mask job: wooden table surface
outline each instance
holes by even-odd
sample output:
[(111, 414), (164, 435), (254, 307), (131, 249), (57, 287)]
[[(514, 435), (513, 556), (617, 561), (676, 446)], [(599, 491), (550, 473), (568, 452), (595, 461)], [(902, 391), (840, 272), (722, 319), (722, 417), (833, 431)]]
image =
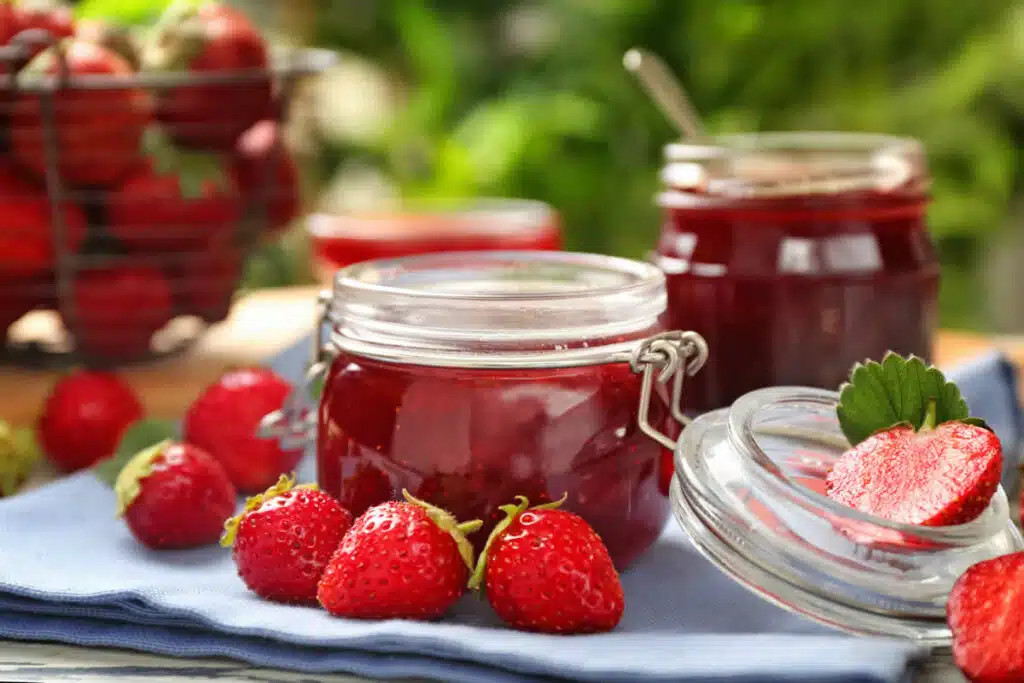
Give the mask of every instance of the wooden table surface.
[[(241, 298), (228, 320), (213, 327), (187, 353), (146, 365), (125, 368), (121, 373), (141, 394), (149, 413), (155, 417), (177, 419), (200, 390), (229, 368), (261, 362), (294, 342), (310, 330), (314, 319), (317, 287), (300, 287), (261, 291)], [(0, 418), (16, 424), (31, 424), (50, 387), (59, 373), (55, 371), (24, 370), (0, 366)], [(968, 358), (994, 345), (1002, 349), (1020, 364), (1024, 365), (1024, 338), (992, 338), (966, 333), (943, 331), (938, 337), (936, 359), (939, 365), (949, 365)]]
[[(137, 389), (152, 416), (177, 419), (197, 393), (230, 367), (259, 363), (295, 342), (310, 330), (314, 319), (317, 288), (291, 288), (254, 293), (240, 299), (228, 321), (215, 326), (186, 354), (148, 365), (123, 369), (122, 375)], [(127, 652), (37, 643), (0, 642), (0, 681), (140, 681), (171, 683), (207, 679), (235, 683), (262, 681), (296, 682), (313, 680), (311, 676), (257, 668), (220, 659), (185, 660)], [(31, 424), (57, 373), (0, 367), (0, 417), (16, 424)], [(966, 359), (996, 345), (1020, 365), (1024, 365), (1024, 338), (994, 338), (944, 330), (939, 336), (936, 351), (937, 364), (947, 366)], [(964, 680), (947, 662), (935, 662), (930, 670), (915, 678), (922, 683), (958, 683)], [(316, 675), (315, 680), (325, 683), (360, 683), (361, 678)], [(43, 471), (42, 480), (51, 476)]]

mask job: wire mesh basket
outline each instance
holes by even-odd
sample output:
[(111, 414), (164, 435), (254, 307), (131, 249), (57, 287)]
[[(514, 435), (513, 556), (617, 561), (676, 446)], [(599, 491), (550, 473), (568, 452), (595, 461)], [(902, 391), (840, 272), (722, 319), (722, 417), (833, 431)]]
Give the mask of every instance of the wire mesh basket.
[[(177, 353), (197, 339), (208, 325), (226, 318), (250, 251), (291, 222), (299, 208), (298, 174), (282, 133), (296, 85), (334, 64), (334, 53), (315, 49), (271, 50), (268, 68), (212, 71), (140, 72), (107, 68), (92, 42), (56, 40), (48, 30), (33, 29), (18, 34), (0, 50), (0, 127), (0, 330), (4, 343), (0, 362), (30, 366), (82, 363), (92, 366), (117, 365)], [(37, 309), (53, 311), (61, 329), (55, 337), (51, 327), (37, 335), (7, 334), (16, 322)]]

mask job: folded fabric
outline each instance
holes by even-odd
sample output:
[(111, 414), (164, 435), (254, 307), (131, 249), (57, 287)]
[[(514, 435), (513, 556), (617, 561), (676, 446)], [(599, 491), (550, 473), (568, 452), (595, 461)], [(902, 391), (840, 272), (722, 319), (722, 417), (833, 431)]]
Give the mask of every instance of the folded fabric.
[[(246, 591), (236, 574), (229, 551), (216, 547), (157, 553), (140, 548), (114, 514), (114, 494), (89, 473), (82, 473), (35, 491), (0, 502), (0, 637), (120, 647), (181, 656), (221, 655), (260, 665), (309, 672), (345, 672), (376, 678), (413, 677), (469, 683), (520, 683), (553, 680), (637, 683), (733, 681), (767, 683), (891, 683), (907, 680), (909, 666), (924, 653), (905, 642), (847, 637), (781, 610), (753, 595), (698, 555), (674, 522), (670, 522), (658, 543), (622, 576), (628, 605), (622, 624), (614, 633), (561, 638), (503, 629), (482, 602), (468, 596), (440, 623), (399, 621), (365, 622), (335, 619), (318, 609), (267, 604)], [(1018, 438), (1019, 430), (1011, 367), (994, 355), (956, 374), (976, 412), (991, 422), (1005, 440)], [(306, 358), (305, 345), (298, 345), (273, 363), (287, 377), (298, 378)], [(313, 462), (305, 460), (299, 479), (310, 479)]]
[(224, 655), (256, 664), (313, 672), (338, 671), (379, 677), (412, 676), (454, 681), (505, 681), (518, 683), (552, 677), (580, 681), (838, 681), (899, 681), (916, 650), (905, 643), (842, 637), (755, 597), (698, 556), (675, 525), (668, 526), (660, 542), (623, 576), (628, 608), (621, 627), (615, 633), (582, 637), (554, 637), (504, 630), (481, 602), (467, 596), (444, 622), (364, 622), (333, 619), (318, 609), (269, 604), (248, 593), (237, 577), (228, 551), (215, 547), (159, 553), (142, 549), (113, 515), (113, 493), (87, 472), (0, 504), (0, 636), (121, 647), (185, 656)]

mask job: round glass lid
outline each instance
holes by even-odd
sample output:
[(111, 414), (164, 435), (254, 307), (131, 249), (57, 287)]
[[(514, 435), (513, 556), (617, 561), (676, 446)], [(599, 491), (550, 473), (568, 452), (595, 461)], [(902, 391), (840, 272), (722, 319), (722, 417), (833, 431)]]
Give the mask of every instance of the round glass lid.
[(1000, 488), (983, 514), (969, 523), (953, 527), (926, 527), (895, 523), (842, 505), (824, 496), (825, 476), (848, 445), (835, 418), (838, 393), (816, 389), (781, 387), (750, 392), (730, 408), (701, 415), (686, 428), (675, 450), (676, 473), (671, 492), (674, 515), (702, 554), (733, 578), (771, 602), (825, 624), (852, 633), (903, 638), (932, 647), (947, 647), (951, 636), (945, 622), (945, 602), (955, 580), (969, 566), (982, 560), (1024, 549), (1024, 540), (1010, 520), (1007, 497)]

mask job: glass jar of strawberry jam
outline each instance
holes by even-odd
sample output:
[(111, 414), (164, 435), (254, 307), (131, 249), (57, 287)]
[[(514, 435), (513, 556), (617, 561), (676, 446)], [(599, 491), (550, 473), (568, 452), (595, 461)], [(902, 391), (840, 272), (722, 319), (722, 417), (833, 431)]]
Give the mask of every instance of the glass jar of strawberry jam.
[(462, 520), (483, 519), (486, 527), (472, 537), (480, 548), (494, 523), (504, 515), (498, 508), (523, 495), (539, 503), (567, 496), (563, 508), (583, 515), (602, 537), (618, 566), (624, 567), (659, 537), (668, 513), (667, 483), (671, 475), (671, 450), (680, 427), (683, 378), (699, 370), (708, 353), (702, 339), (693, 333), (665, 331), (661, 320), (666, 304), (663, 273), (651, 264), (605, 256), (559, 252), (470, 252), (434, 254), (365, 262), (338, 271), (332, 293), (323, 300), (326, 338), (316, 341), (326, 374), (315, 422), (319, 484), (357, 515), (373, 504), (400, 497), (402, 490), (449, 510)]
[(653, 260), (666, 272), (670, 327), (691, 329), (704, 336), (715, 353), (704, 370), (687, 388), (688, 408), (699, 411), (727, 406), (747, 391), (781, 384), (832, 388), (842, 383), (854, 361), (882, 357), (887, 350), (929, 358), (936, 319), (939, 265), (924, 223), (929, 181), (922, 148), (916, 141), (876, 135), (833, 133), (782, 133), (724, 137), (709, 145), (668, 144), (659, 200), (665, 220)]

